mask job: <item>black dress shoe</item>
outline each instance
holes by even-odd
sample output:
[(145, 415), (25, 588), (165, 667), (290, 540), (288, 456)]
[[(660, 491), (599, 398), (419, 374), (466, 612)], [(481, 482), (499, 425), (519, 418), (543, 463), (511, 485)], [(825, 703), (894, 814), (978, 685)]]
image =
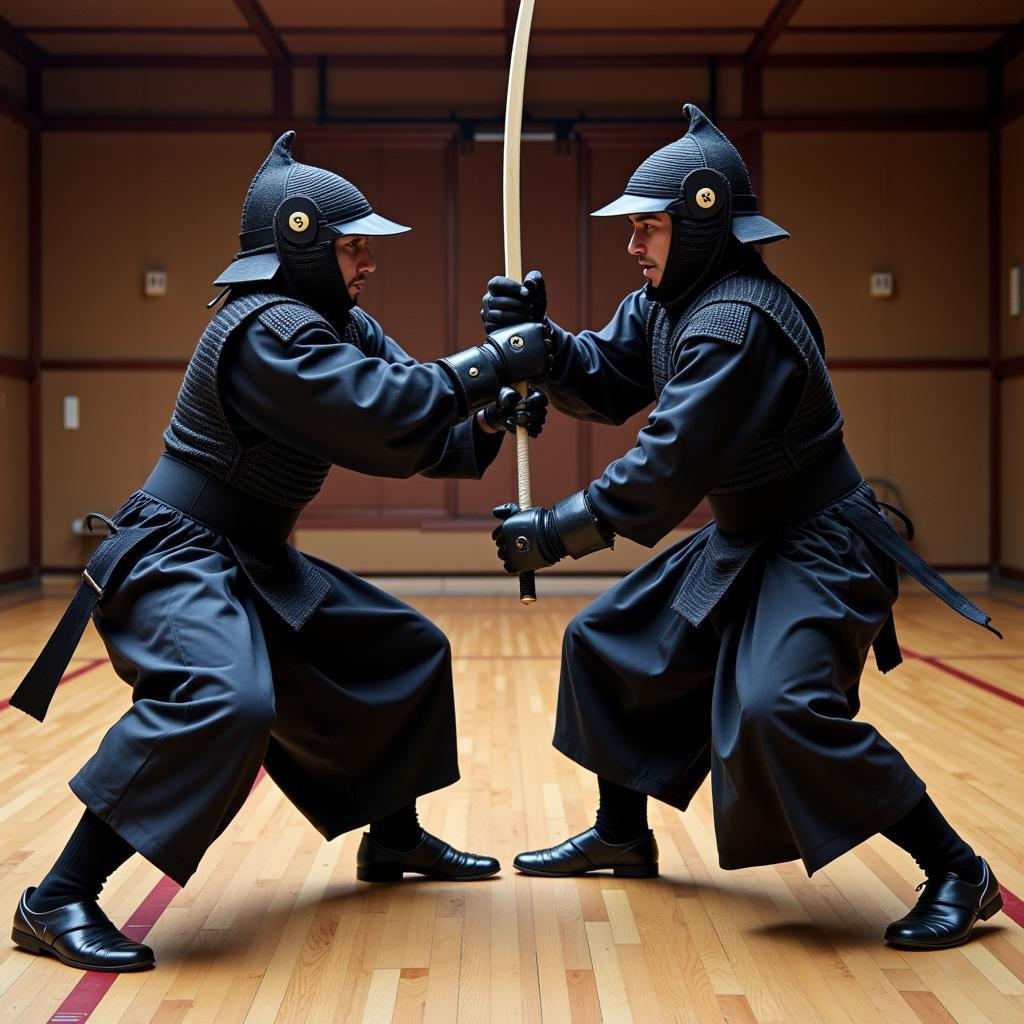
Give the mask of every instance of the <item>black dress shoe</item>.
[(659, 874), (657, 841), (650, 829), (639, 838), (623, 844), (607, 844), (592, 827), (584, 832), (550, 848), (518, 854), (514, 860), (514, 865), (519, 871), (529, 874), (553, 877), (574, 876), (605, 868), (611, 868), (615, 876), (641, 878), (655, 877)]
[(1003, 900), (998, 883), (986, 861), (979, 857), (982, 870), (982, 880), (976, 885), (964, 881), (952, 873), (926, 880), (920, 887), (923, 891), (914, 908), (904, 917), (889, 925), (885, 933), (886, 941), (895, 946), (917, 949), (943, 949), (959, 945), (968, 941), (978, 920), (988, 920), (1003, 907)]
[(94, 901), (79, 901), (54, 910), (38, 913), (30, 910), (27, 900), (35, 890), (32, 886), (23, 893), (14, 917), (12, 938), (16, 945), (32, 953), (53, 956), (68, 966), (91, 971), (122, 972), (142, 970), (154, 966), (154, 955), (152, 949), (143, 944), (130, 940), (117, 929)]
[(395, 851), (381, 845), (373, 840), (369, 833), (364, 833), (357, 854), (357, 879), (369, 882), (390, 882), (400, 880), (405, 872), (417, 873), (438, 879), (464, 881), (486, 878), (500, 871), (500, 864), (496, 859), (458, 851), (442, 840), (423, 830), (421, 842), (410, 851)]

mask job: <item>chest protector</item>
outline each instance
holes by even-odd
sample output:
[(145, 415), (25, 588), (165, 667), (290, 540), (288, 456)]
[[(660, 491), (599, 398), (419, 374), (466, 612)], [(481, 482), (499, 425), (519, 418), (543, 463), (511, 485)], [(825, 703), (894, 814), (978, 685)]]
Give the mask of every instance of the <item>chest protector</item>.
[[(229, 301), (212, 319), (200, 339), (184, 375), (169, 426), (163, 434), (166, 451), (176, 459), (261, 500), (295, 511), (304, 507), (319, 493), (331, 464), (262, 434), (244, 444), (240, 443), (221, 400), (217, 379), (224, 347), (230, 338), (255, 318), (286, 346), (298, 332), (313, 325), (334, 331), (325, 318), (297, 299), (269, 293), (243, 295)], [(355, 333), (358, 325), (350, 318), (345, 336)]]
[(756, 309), (785, 337), (806, 368), (802, 389), (784, 416), (771, 424), (710, 492), (716, 494), (739, 492), (793, 475), (841, 442), (843, 421), (824, 361), (823, 333), (813, 312), (803, 299), (772, 274), (731, 271), (713, 284), (682, 310), (670, 310), (657, 303), (652, 305), (647, 329), (655, 393), (658, 397), (673, 374), (677, 350), (691, 338), (711, 337), (728, 344), (744, 344), (752, 312)]

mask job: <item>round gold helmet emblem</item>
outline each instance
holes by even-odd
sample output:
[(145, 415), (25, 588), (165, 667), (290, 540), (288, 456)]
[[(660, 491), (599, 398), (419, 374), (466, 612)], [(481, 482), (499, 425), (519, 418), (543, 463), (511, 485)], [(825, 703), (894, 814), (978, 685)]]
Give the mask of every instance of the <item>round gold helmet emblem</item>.
[(704, 209), (710, 209), (715, 205), (716, 199), (716, 194), (711, 188), (705, 187), (698, 190), (696, 197), (696, 201), (699, 206)]
[(290, 225), (296, 232), (300, 233), (306, 230), (310, 222), (309, 218), (305, 212), (297, 211), (290, 215)]

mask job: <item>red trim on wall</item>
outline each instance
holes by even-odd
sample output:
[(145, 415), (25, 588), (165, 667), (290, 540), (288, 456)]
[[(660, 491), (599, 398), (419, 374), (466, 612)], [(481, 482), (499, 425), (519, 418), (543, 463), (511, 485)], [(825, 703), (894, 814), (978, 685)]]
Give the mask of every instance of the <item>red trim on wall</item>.
[(0, 572), (0, 585), (23, 581), (32, 577), (33, 573), (30, 567), (17, 568)]
[(32, 379), (32, 365), (31, 361), (8, 356), (0, 355), (0, 377), (6, 377), (27, 380)]
[(826, 358), (828, 368), (833, 371), (917, 371), (950, 370), (960, 371), (989, 369), (990, 364), (989, 360), (981, 358), (928, 359), (930, 358), (884, 359), (840, 358)]
[(997, 379), (1001, 381), (1018, 377), (1024, 376), (1024, 356), (1016, 356), (998, 362), (996, 366), (995, 372)]
[(127, 360), (85, 359), (43, 359), (40, 368), (45, 371), (108, 371), (121, 372), (125, 371), (136, 372), (159, 371), (184, 371), (188, 364), (187, 360), (173, 359)]

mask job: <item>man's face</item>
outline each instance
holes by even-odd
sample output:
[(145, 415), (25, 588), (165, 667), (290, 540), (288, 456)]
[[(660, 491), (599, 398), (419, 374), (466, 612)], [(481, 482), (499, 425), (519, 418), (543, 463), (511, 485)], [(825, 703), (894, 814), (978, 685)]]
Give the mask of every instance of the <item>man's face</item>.
[(629, 214), (628, 220), (633, 230), (628, 247), (628, 252), (637, 257), (644, 276), (654, 288), (659, 286), (668, 257), (672, 231), (672, 223), (670, 215), (664, 212)]
[(334, 244), (337, 261), (350, 297), (355, 302), (364, 288), (367, 275), (375, 272), (376, 264), (368, 246), (367, 236), (345, 235), (336, 239)]

